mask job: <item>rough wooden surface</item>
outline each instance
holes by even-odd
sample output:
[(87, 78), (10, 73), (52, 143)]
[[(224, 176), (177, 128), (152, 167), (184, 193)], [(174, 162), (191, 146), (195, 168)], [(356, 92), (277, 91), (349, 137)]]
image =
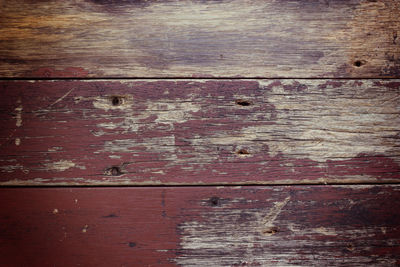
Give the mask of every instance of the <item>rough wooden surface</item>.
[(0, 180), (2, 185), (79, 184), (116, 184), (210, 184), (237, 183), (244, 184), (261, 183), (265, 184), (395, 182), (400, 180), (399, 154), (400, 150), (400, 82), (396, 80), (201, 80), (155, 81), (1, 81), (0, 118), (2, 126), (0, 132)]
[(291, 186), (285, 187), (243, 187), (129, 188), (105, 188), (1, 189), (0, 202), (5, 204), (0, 211), (0, 257), (2, 266), (217, 266), (393, 266), (400, 264), (400, 218), (397, 207), (400, 203), (400, 186)]
[(400, 8), (398, 0), (306, 0), (283, 1), (199, 0), (182, 1), (174, 0), (145, 1), (137, 0), (79, 0), (55, 1), (9, 0), (0, 2), (0, 77), (7, 77), (219, 77), (359, 77), (399, 77)]
[[(0, 266), (326, 266), (400, 266), (400, 147), (400, 80), (383, 78), (400, 78), (400, 1), (396, 0), (243, 0), (9, 0), (0, 3), (0, 148)], [(7, 186), (62, 186), (134, 185), (138, 187), (119, 187), (7, 188)], [(87, 78), (119, 78), (117, 79), (57, 79), (50, 78)], [(255, 184), (281, 184), (277, 186), (260, 187)], [(19, 78), (31, 78), (36, 80), (11, 81)], [(274, 78), (270, 79), (240, 79), (236, 78)], [(381, 185), (360, 185), (364, 183), (376, 183)]]

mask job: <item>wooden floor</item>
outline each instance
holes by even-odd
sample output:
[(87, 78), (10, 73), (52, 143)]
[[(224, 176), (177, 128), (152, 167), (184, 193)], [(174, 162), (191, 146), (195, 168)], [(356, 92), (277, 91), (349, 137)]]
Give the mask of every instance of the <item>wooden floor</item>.
[(11, 0), (0, 3), (0, 232), (0, 266), (320, 266), (400, 266), (400, 36), (400, 2), (396, 0), (295, 0), (291, 1), (209, 0), (112, 0)]

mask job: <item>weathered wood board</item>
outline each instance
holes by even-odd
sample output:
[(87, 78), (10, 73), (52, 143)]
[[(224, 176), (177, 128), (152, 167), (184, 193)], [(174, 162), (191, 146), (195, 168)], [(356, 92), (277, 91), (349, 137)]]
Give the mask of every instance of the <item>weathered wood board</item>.
[(238, 0), (190, 0), (186, 1), (172, 0), (118, 0), (39, 0), (9, 0), (0, 2), (0, 77), (7, 77), (184, 77), (284, 77), (288, 78), (331, 77), (353, 77), (362, 78), (399, 77), (400, 63), (400, 4), (398, 0), (295, 0), (291, 1), (277, 0), (266, 1)]
[(400, 182), (400, 80), (161, 80), (87, 81), (4, 81), (0, 83), (1, 96), (0, 103), (0, 185), (89, 185), (222, 184), (364, 183)]
[(400, 203), (400, 185), (385, 186), (306, 186), (244, 187), (177, 187), (105, 188), (2, 188), (0, 195), (0, 202), (5, 204), (0, 211), (0, 257), (2, 266), (219, 266), (394, 266), (400, 264), (400, 216), (397, 208)]
[(0, 0), (0, 204), (0, 266), (304, 266), (400, 266), (400, 79), (400, 0), (254, 0), (39, 0)]

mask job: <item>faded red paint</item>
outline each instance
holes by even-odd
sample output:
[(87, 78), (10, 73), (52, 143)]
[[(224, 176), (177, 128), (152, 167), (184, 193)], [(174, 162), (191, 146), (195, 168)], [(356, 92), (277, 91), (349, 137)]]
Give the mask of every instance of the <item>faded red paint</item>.
[(68, 67), (62, 70), (56, 69), (49, 67), (43, 67), (33, 71), (29, 74), (26, 76), (34, 78), (36, 77), (45, 78), (83, 78), (88, 76), (89, 72), (83, 68), (77, 67)]
[(383, 86), (389, 89), (391, 89), (398, 90), (398, 89), (400, 86), (400, 82), (396, 81), (387, 82), (383, 83), (381, 81), (377, 81), (373, 83), (378, 86)]
[[(184, 204), (180, 199), (162, 204), (164, 190), (138, 189), (131, 190), (121, 189), (58, 189), (33, 189), (3, 190), (0, 199), (7, 204), (1, 212), (0, 219), (2, 227), (0, 242), (0, 250), (1, 266), (113, 266), (175, 266), (168, 259), (174, 257), (179, 244), (179, 239), (173, 228), (179, 220), (174, 219), (179, 213), (179, 205)], [(168, 252), (157, 252), (162, 249)]]
[(343, 86), (344, 82), (340, 81), (331, 80), (327, 80), (325, 83), (320, 85), (319, 88), (324, 89), (325, 89), (329, 86), (333, 87), (334, 88), (338, 88), (342, 86)]
[[(400, 247), (395, 245), (400, 241), (400, 218), (392, 205), (400, 201), (400, 193), (398, 186), (350, 186), (346, 187), (322, 186), (272, 187), (217, 188), (213, 187), (157, 188), (152, 187), (132, 188), (48, 188), (2, 189), (0, 203), (8, 203), (0, 210), (0, 257), (4, 266), (93, 266), (175, 266), (189, 259), (201, 263), (210, 259), (217, 259), (213, 266), (229, 261), (231, 267), (237, 264), (256, 265), (275, 256), (279, 263), (307, 265), (331, 265), (339, 260), (348, 264), (358, 264), (363, 257), (377, 255), (368, 259), (371, 264), (380, 264), (399, 260)], [(287, 197), (288, 201), (271, 223), (276, 226), (276, 232), (270, 236), (263, 236), (262, 231), (265, 216)], [(191, 242), (198, 242), (199, 249), (189, 249)], [(246, 235), (252, 236), (244, 243), (238, 242)], [(226, 244), (225, 248), (212, 246), (217, 244)], [(207, 239), (211, 233), (214, 241)], [(193, 228), (186, 228), (193, 224)], [(324, 229), (331, 232), (324, 233)]]

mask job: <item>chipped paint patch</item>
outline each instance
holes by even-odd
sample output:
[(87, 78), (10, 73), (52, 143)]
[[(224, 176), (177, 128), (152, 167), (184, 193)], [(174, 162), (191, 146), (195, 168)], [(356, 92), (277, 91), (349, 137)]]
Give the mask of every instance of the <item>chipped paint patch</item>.
[(52, 148), (48, 148), (48, 152), (55, 152), (63, 150), (63, 147), (50, 147)]
[[(147, 107), (139, 112), (135, 111), (135, 107), (132, 100), (134, 96), (125, 96), (126, 98), (122, 104), (117, 106), (112, 106), (106, 98), (102, 98), (93, 102), (94, 106), (102, 109), (106, 111), (110, 109), (116, 109), (123, 113), (122, 120), (118, 122), (104, 122), (97, 124), (97, 128), (108, 130), (116, 130), (120, 129), (124, 133), (136, 132), (143, 128), (150, 129), (158, 127), (160, 125), (165, 124), (169, 130), (173, 130), (176, 123), (182, 123), (192, 119), (192, 113), (200, 111), (200, 105), (190, 102), (186, 99), (173, 102), (167, 99), (162, 99), (155, 101), (148, 101), (143, 104)], [(147, 122), (145, 126), (142, 122), (151, 119), (151, 122)]]
[(144, 138), (142, 142), (138, 142), (138, 140), (134, 139), (126, 139), (107, 141), (104, 144), (104, 148), (99, 151), (94, 152), (97, 153), (109, 152), (114, 153), (128, 153), (134, 156), (141, 152), (135, 153), (133, 149), (136, 147), (140, 147), (145, 148), (145, 150), (149, 152), (162, 153), (168, 153), (171, 160), (176, 159), (175, 148), (176, 150), (175, 141), (175, 136), (163, 136), (165, 137), (151, 138)]
[(17, 127), (21, 127), (22, 125), (22, 115), (23, 107), (24, 106), (20, 105), (16, 108), (15, 107), (16, 115), (15, 114), (16, 121), (16, 125)]
[(165, 101), (165, 102), (160, 101), (156, 102), (149, 102), (147, 105), (147, 112), (149, 112), (149, 116), (155, 114), (157, 117), (155, 121), (159, 123), (165, 123), (169, 124), (174, 123), (182, 123), (186, 121), (191, 118), (190, 112), (196, 112), (200, 110), (200, 106), (190, 102), (183, 102), (182, 100), (178, 100), (175, 102), (169, 102)]
[(86, 225), (82, 228), (82, 233), (86, 233), (88, 231), (89, 227), (90, 226)]
[(385, 234), (387, 233), (387, 227), (382, 227), (380, 228), (382, 233)]
[(0, 171), (2, 172), (6, 172), (11, 173), (17, 170), (23, 170), (23, 166), (19, 164), (15, 164), (17, 165), (10, 165), (0, 166)]
[(97, 137), (102, 136), (105, 134), (107, 134), (102, 130), (97, 130), (99, 131), (95, 130), (92, 130), (91, 133), (95, 136)]
[(335, 230), (326, 228), (324, 227), (319, 227), (314, 229), (316, 233), (322, 234), (328, 236), (336, 236), (337, 234), (337, 232)]
[(15, 141), (15, 145), (18, 146), (21, 144), (21, 139), (20, 138), (16, 138)]
[(71, 168), (75, 167), (77, 165), (73, 162), (68, 160), (60, 160), (60, 161), (48, 163), (45, 164), (47, 170), (52, 171), (64, 171)]

